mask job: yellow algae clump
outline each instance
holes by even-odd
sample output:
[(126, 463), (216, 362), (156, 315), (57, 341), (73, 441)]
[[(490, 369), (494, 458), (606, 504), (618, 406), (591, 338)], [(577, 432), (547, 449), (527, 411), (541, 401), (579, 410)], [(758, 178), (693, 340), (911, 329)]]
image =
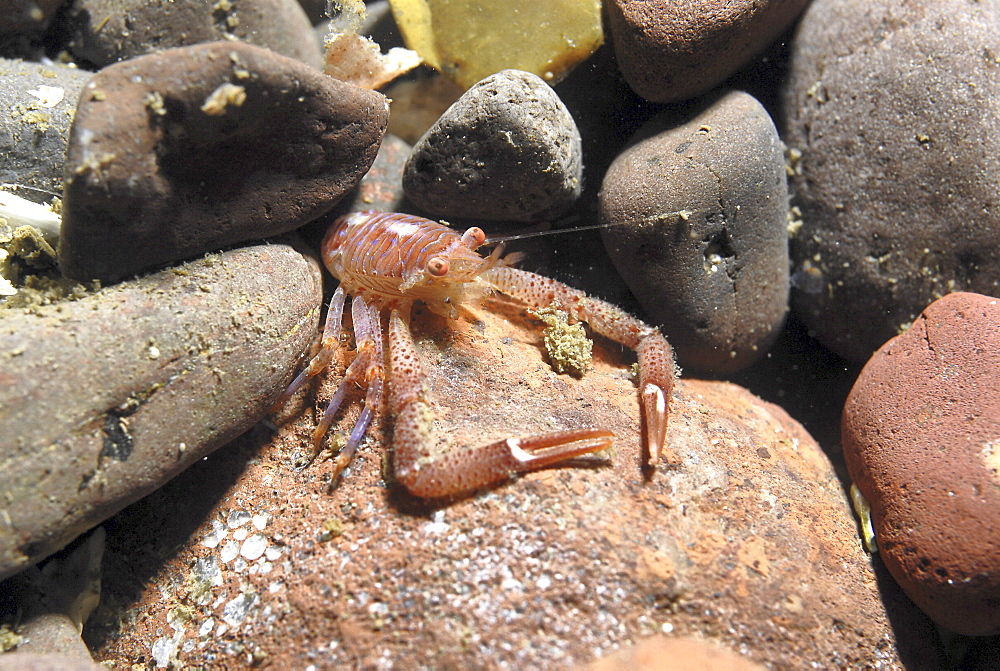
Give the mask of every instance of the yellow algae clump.
[(426, 0), (390, 0), (393, 14), (409, 48), (415, 50), (429, 64), (447, 75), (462, 87), (468, 88), (485, 77), (504, 69), (518, 69), (536, 74), (551, 84), (556, 83), (576, 65), (591, 55), (603, 42), (600, 0)]
[(530, 314), (542, 320), (546, 325), (544, 332), (544, 343), (553, 367), (557, 373), (569, 373), (579, 377), (584, 374), (591, 360), (592, 350), (592, 341), (588, 338), (582, 324), (568, 324), (568, 313), (553, 306), (535, 310), (528, 310)]

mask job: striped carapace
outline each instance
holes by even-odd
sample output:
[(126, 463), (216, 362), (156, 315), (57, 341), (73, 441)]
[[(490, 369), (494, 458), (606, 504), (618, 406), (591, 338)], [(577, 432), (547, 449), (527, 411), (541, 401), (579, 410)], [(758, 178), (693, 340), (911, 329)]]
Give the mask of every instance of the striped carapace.
[(655, 465), (663, 447), (675, 371), (672, 348), (657, 330), (617, 307), (544, 276), (510, 267), (498, 248), (486, 258), (476, 252), (486, 239), (482, 229), (471, 228), (461, 233), (439, 223), (411, 215), (370, 211), (347, 214), (332, 224), (322, 244), (322, 261), (340, 283), (331, 301), (319, 351), (274, 405), (280, 408), (308, 380), (326, 368), (339, 346), (346, 298), (350, 297), (357, 353), (313, 434), (316, 453), (349, 388), (356, 383), (367, 388), (363, 410), (335, 461), (332, 483), (350, 462), (375, 413), (389, 377), (388, 409), (394, 416), (393, 454), (395, 477), (415, 496), (434, 498), (461, 494), (501, 482), (514, 475), (608, 448), (615, 436), (608, 430), (585, 428), (503, 440), (484, 446), (435, 446), (431, 400), (408, 323), (413, 302), (422, 301), (434, 312), (454, 319), (458, 306), (498, 291), (534, 309), (554, 306), (567, 313), (571, 321), (585, 321), (593, 331), (635, 350), (638, 354), (640, 399), (645, 421), (644, 441), (649, 466)]

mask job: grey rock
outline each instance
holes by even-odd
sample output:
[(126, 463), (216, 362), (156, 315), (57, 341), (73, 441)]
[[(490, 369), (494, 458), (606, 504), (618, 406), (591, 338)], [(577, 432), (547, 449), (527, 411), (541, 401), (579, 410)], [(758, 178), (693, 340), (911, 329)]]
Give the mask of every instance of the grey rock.
[(69, 48), (71, 53), (100, 67), (160, 50), (220, 40), (238, 40), (264, 47), (321, 70), (323, 59), (319, 43), (311, 39), (311, 24), (304, 10), (295, 0), (247, 0), (216, 2), (201, 0), (76, 0), (70, 7), (67, 19), (75, 34)]
[(804, 225), (791, 244), (794, 272), (793, 309), (825, 345), (845, 357), (860, 362), (914, 320), (930, 301), (955, 290), (1000, 296), (1000, 212), (995, 204), (1000, 187), (1000, 12), (995, 3), (968, 3), (961, 0), (905, 2), (901, 0), (818, 0), (805, 12), (792, 46), (790, 75), (782, 95), (785, 142), (800, 153), (790, 182)]
[(582, 156), (580, 135), (571, 115), (551, 88), (536, 75), (516, 70), (505, 70), (481, 80), (451, 106), (415, 145), (404, 172), (403, 189), (410, 200), (434, 215), (499, 220), (531, 221), (564, 213), (582, 192)]
[(21, 311), (7, 311), (0, 321), (0, 472), (0, 578), (11, 575), (68, 544), (73, 538), (159, 486), (197, 460), (243, 432), (262, 418), (289, 380), (316, 331), (322, 292), (319, 266), (285, 243), (243, 248), (202, 259), (106, 289), (85, 299)]
[(43, 64), (18, 60), (0, 59), (0, 183), (13, 183), (61, 194), (64, 161), (70, 128), (80, 92), (91, 73), (59, 64)]
[(296, 61), (247, 43), (218, 42), (155, 53), (105, 68), (86, 83), (72, 128), (66, 162), (64, 217), (60, 254), (62, 272), (72, 278), (114, 281), (162, 264), (233, 244), (290, 231), (324, 214), (361, 179), (373, 161), (387, 123), (388, 107), (385, 96), (335, 80)]
[(600, 198), (601, 216), (611, 226), (601, 231), (610, 256), (642, 306), (668, 337), (682, 365), (710, 372), (730, 372), (746, 366), (765, 353), (779, 332), (785, 316), (788, 292), (787, 217), (787, 189), (782, 148), (771, 118), (755, 98), (735, 90), (713, 98), (681, 117), (670, 111), (654, 117), (638, 132), (633, 144), (619, 155), (606, 173)]

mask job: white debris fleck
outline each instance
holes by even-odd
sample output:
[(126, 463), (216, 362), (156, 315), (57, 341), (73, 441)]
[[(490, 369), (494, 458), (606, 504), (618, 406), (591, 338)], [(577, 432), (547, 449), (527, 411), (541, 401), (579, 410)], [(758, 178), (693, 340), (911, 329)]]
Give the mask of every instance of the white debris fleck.
[(541, 575), (536, 582), (536, 586), (540, 589), (546, 589), (551, 586), (552, 582), (551, 578), (547, 575)]
[(271, 513), (264, 512), (253, 516), (252, 521), (253, 526), (259, 531), (261, 531), (268, 525), (272, 518)]
[(44, 108), (52, 108), (59, 104), (65, 97), (65, 91), (63, 88), (43, 85), (41, 85), (36, 89), (28, 90), (27, 93), (39, 100), (40, 106)]
[(222, 562), (227, 563), (236, 558), (239, 554), (239, 543), (231, 540), (225, 542), (220, 551), (220, 558)]
[(242, 542), (247, 538), (249, 534), (249, 530), (246, 528), (240, 528), (235, 530), (234, 535), (234, 540)]
[(164, 668), (170, 666), (172, 662), (177, 660), (177, 652), (183, 636), (183, 632), (178, 632), (172, 637), (162, 636), (155, 641), (151, 647), (151, 654), (156, 663), (156, 668)]
[(273, 562), (277, 560), (281, 556), (282, 552), (280, 547), (276, 546), (269, 546), (265, 551), (264, 555), (267, 561)]
[(215, 626), (215, 622), (214, 618), (210, 617), (204, 621), (199, 629), (198, 634), (199, 637), (204, 638), (210, 636), (212, 632), (213, 627)]
[(664, 622), (660, 628), (663, 633), (668, 635), (672, 633), (675, 627), (669, 622)]
[(280, 581), (273, 581), (268, 587), (268, 592), (274, 594), (281, 590), (285, 585)]
[(257, 604), (259, 600), (258, 596), (253, 593), (242, 593), (227, 603), (223, 610), (223, 619), (230, 627), (234, 627), (242, 623), (253, 606)]
[(432, 521), (424, 526), (425, 533), (432, 535), (442, 534), (449, 529), (449, 525), (444, 522), (444, 510), (437, 510), (432, 515)]
[(248, 511), (242, 510), (232, 510), (227, 517), (227, 523), (230, 528), (237, 528), (242, 526), (251, 520), (252, 516)]
[(225, 539), (228, 534), (228, 529), (219, 520), (212, 520), (213, 529), (206, 534), (202, 541), (203, 545), (208, 548), (213, 549), (218, 546), (221, 541)]
[(268, 544), (267, 538), (263, 535), (258, 533), (251, 536), (244, 541), (241, 548), (240, 553), (243, 557), (249, 561), (255, 560), (262, 556), (267, 548)]
[(514, 578), (510, 577), (503, 580), (501, 584), (501, 588), (506, 591), (521, 590), (523, 591), (524, 587), (522, 583), (518, 580)]

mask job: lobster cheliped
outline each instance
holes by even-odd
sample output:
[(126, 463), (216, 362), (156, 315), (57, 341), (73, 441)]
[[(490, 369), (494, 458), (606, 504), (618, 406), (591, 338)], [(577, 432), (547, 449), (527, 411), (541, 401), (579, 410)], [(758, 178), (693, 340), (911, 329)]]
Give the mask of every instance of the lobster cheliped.
[(322, 243), (322, 261), (340, 284), (332, 297), (319, 351), (276, 402), (275, 409), (284, 405), (307, 381), (327, 368), (339, 346), (346, 300), (350, 297), (357, 352), (314, 432), (313, 441), (316, 453), (351, 385), (366, 387), (364, 406), (346, 442), (334, 460), (333, 482), (351, 461), (388, 387), (388, 407), (394, 418), (393, 454), (395, 477), (415, 496), (433, 498), (462, 494), (505, 481), (512, 476), (610, 447), (615, 434), (605, 429), (583, 428), (502, 440), (483, 446), (438, 446), (434, 436), (432, 404), (408, 322), (414, 301), (423, 301), (431, 311), (449, 318), (457, 318), (457, 306), (500, 292), (534, 309), (554, 306), (568, 314), (570, 320), (586, 322), (593, 331), (638, 352), (639, 388), (644, 420), (644, 443), (649, 467), (656, 465), (664, 445), (675, 367), (672, 348), (659, 331), (621, 309), (550, 278), (509, 266), (499, 246), (486, 258), (474, 251), (485, 243), (486, 235), (476, 226), (461, 233), (439, 223), (412, 215), (369, 211), (347, 214), (333, 223)]

